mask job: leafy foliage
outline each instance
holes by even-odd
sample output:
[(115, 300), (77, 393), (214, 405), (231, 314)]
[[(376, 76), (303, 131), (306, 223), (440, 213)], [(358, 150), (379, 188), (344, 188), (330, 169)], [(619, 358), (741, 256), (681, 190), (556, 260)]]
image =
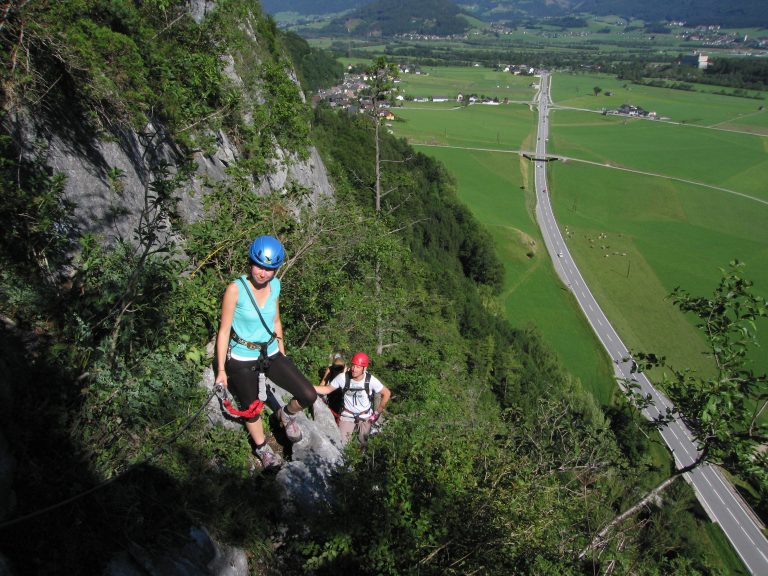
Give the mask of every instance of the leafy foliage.
[[(177, 0), (138, 3), (127, 0), (96, 0), (64, 3), (20, 3), (18, 10), (9, 10), (0, 32), (0, 53), (13, 64), (2, 71), (5, 106), (31, 104), (58, 119), (51, 123), (58, 131), (71, 124), (76, 131), (101, 130), (127, 125), (141, 131), (149, 122), (160, 122), (178, 142), (192, 149), (209, 149), (212, 131), (223, 127), (231, 130), (236, 141), (243, 132), (249, 155), (257, 159), (252, 169), (263, 172), (266, 160), (273, 157), (275, 142), (292, 151), (305, 152), (308, 130), (303, 102), (286, 69), (274, 21), (261, 17), (257, 5), (247, 0), (223, 0), (216, 11), (199, 23), (192, 18), (187, 3)], [(261, 59), (242, 66), (249, 71), (242, 76), (246, 86), (237, 89), (225, 74), (225, 49), (236, 54), (261, 55)], [(244, 35), (240, 23), (249, 20), (258, 28), (259, 37)], [(250, 104), (259, 90), (263, 93), (263, 104)], [(253, 96), (244, 100), (243, 93)]]
[(698, 326), (705, 335), (716, 370), (714, 376), (699, 375), (688, 369), (670, 368), (662, 358), (647, 354), (637, 354), (641, 369), (654, 366), (662, 366), (670, 370), (662, 385), (675, 405), (675, 414), (684, 417), (687, 426), (699, 444), (701, 455), (696, 464), (704, 459), (721, 464), (756, 478), (762, 486), (768, 485), (768, 476), (765, 458), (756, 449), (768, 439), (768, 425), (761, 415), (768, 401), (767, 386), (768, 376), (754, 372), (750, 365), (748, 353), (756, 344), (755, 332), (758, 319), (768, 316), (768, 300), (751, 292), (752, 283), (742, 277), (741, 264), (735, 260), (725, 272), (711, 297), (696, 297), (678, 287), (672, 294), (673, 301), (683, 311), (695, 315), (700, 322)]
[(342, 65), (327, 51), (321, 49), (310, 47), (306, 40), (292, 32), (287, 32), (281, 37), (303, 87), (306, 91), (313, 92), (340, 83), (343, 78), (344, 69)]
[(22, 263), (32, 264), (32, 268), (20, 266), (18, 271), (31, 282), (53, 280), (67, 260), (66, 254), (73, 246), (72, 236), (77, 232), (73, 216), (74, 206), (62, 196), (65, 180), (61, 174), (51, 175), (44, 164), (41, 150), (29, 160), (20, 155), (10, 136), (0, 136), (0, 217), (4, 223), (2, 236), (0, 240), (0, 254), (7, 265), (18, 266)]
[[(381, 341), (376, 328), (386, 326), (381, 354), (372, 355), (375, 371), (395, 392), (389, 423), (363, 455), (351, 447), (334, 481), (338, 503), (287, 538), (282, 555), (316, 573), (593, 573), (600, 565), (583, 566), (574, 558), (594, 527), (610, 516), (627, 483), (621, 455), (601, 412), (531, 330), (513, 331), (491, 303), (503, 273), (490, 238), (458, 201), (444, 167), (385, 134), (381, 141), (383, 203), (377, 212), (371, 192), (376, 182), (372, 122), (319, 108), (314, 115), (315, 135), (337, 185), (337, 198), (312, 206), (301, 186), (263, 197), (253, 194), (252, 173), (265, 167), (276, 142), (299, 151), (310, 139), (309, 124), (298, 88), (288, 75), (273, 20), (256, 18), (260, 50), (255, 56), (240, 31), (224, 24), (258, 14), (257, 6), (243, 0), (222, 0), (220, 10), (198, 24), (174, 1), (81, 0), (44, 7), (31, 2), (10, 15), (0, 33), (11, 67), (4, 70), (5, 96), (71, 108), (98, 127), (161, 118), (188, 147), (205, 144), (206, 129), (192, 137), (192, 126), (226, 127), (245, 155), (229, 167), (229, 181), (207, 185), (203, 217), (186, 225), (176, 215), (176, 198), (190, 189), (187, 166), (153, 166), (135, 235), (108, 246), (71, 225), (71, 207), (62, 200), (63, 180), (38, 161), (23, 160), (19, 142), (2, 139), (0, 215), (11, 220), (2, 244), (0, 344), (7, 353), (0, 376), (17, 385), (19, 406), (36, 408), (11, 413), (9, 438), (19, 461), (18, 516), (100, 486), (119, 472), (131, 473), (59, 514), (37, 519), (3, 535), (9, 560), (38, 573), (89, 568), (99, 572), (126, 541), (165, 551), (178, 544), (191, 525), (206, 525), (217, 538), (271, 561), (276, 554), (271, 539), (281, 521), (274, 485), (264, 477), (251, 478), (245, 438), (189, 420), (205, 401), (196, 379), (208, 359), (204, 348), (215, 332), (223, 287), (244, 269), (247, 244), (259, 232), (280, 236), (290, 257), (279, 273), (285, 282), (281, 308), (288, 352), (307, 374), (323, 363), (329, 349), (371, 349)], [(233, 53), (235, 67), (249, 67), (248, 86), (263, 83), (263, 100), (246, 101), (231, 92), (222, 72), (224, 53)], [(685, 560), (655, 552), (648, 556), (676, 567)], [(152, 462), (130, 468), (156, 448), (164, 448)], [(168, 438), (188, 424), (188, 433), (175, 443)], [(59, 74), (64, 90), (48, 91)], [(21, 53), (34, 65), (21, 73)], [(26, 45), (15, 40), (22, 29), (29, 33)], [(120, 172), (108, 173), (118, 189)]]

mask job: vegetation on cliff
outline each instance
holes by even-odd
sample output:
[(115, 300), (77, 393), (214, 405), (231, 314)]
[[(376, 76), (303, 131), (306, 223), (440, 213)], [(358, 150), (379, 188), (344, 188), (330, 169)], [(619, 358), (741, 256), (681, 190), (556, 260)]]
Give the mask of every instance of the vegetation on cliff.
[[(377, 213), (372, 207), (373, 145), (371, 119), (318, 108), (312, 119), (286, 69), (281, 40), (271, 20), (259, 16), (257, 5), (247, 0), (225, 0), (198, 24), (181, 1), (86, 0), (55, 4), (12, 3), (2, 20), (3, 104), (11, 116), (22, 107), (37, 115), (82, 123), (71, 138), (105, 136), (112, 127), (162, 123), (186, 153), (207, 147), (218, 128), (230, 135), (244, 155), (229, 167), (229, 181), (207, 184), (202, 218), (184, 223), (175, 206), (180, 195), (189, 193), (189, 166), (154, 164), (135, 238), (109, 243), (80, 231), (62, 194), (64, 181), (11, 132), (0, 138), (0, 215), (7, 224), (0, 246), (0, 343), (5, 351), (1, 376), (15, 397), (4, 430), (17, 462), (15, 518), (30, 517), (3, 530), (3, 552), (13, 565), (32, 573), (98, 572), (131, 542), (160, 551), (173, 545), (194, 525), (205, 525), (220, 542), (248, 549), (256, 573), (444, 574), (593, 573), (615, 558), (639, 574), (716, 572), (695, 540), (682, 536), (700, 529), (671, 512), (695, 506), (684, 486), (669, 496), (664, 512), (630, 520), (624, 533), (640, 536), (621, 540), (601, 557), (582, 562), (576, 557), (597, 529), (635, 497), (637, 478), (647, 465), (642, 444), (618, 441), (600, 409), (542, 344), (534, 329), (513, 330), (492, 303), (502, 270), (489, 237), (459, 202), (445, 168), (391, 137), (383, 136), (385, 206)], [(307, 375), (313, 375), (334, 348), (373, 350), (378, 343), (375, 318), (386, 319), (386, 342), (374, 361), (375, 371), (395, 393), (389, 422), (364, 455), (350, 447), (348, 464), (336, 476), (337, 503), (294, 532), (281, 535), (283, 546), (275, 549), (276, 528), (283, 523), (271, 479), (250, 474), (245, 436), (195, 422), (177, 441), (168, 442), (206, 398), (198, 384), (218, 318), (220, 296), (227, 282), (241, 272), (249, 240), (262, 231), (279, 235), (289, 253), (281, 308), (288, 352)], [(337, 188), (336, 200), (311, 207), (301, 186), (265, 197), (253, 194), (253, 177), (261, 175), (277, 145), (300, 154), (311, 140), (319, 144)], [(52, 513), (35, 514), (127, 472), (126, 476)], [(225, 72), (230, 61), (245, 85), (239, 87)], [(120, 188), (121, 173), (112, 171), (113, 187)], [(634, 431), (640, 422), (627, 416), (625, 425)], [(246, 97), (257, 86), (262, 99)]]

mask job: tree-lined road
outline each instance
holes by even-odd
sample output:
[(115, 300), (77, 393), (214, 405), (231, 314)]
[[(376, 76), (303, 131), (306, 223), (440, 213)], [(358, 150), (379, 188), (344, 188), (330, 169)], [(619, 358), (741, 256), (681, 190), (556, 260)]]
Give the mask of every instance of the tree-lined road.
[[(644, 374), (633, 374), (629, 352), (600, 308), (575, 264), (555, 220), (547, 190), (546, 171), (546, 144), (549, 132), (550, 78), (548, 74), (542, 73), (538, 98), (539, 113), (535, 163), (536, 216), (548, 251), (553, 260), (558, 275), (573, 293), (593, 329), (615, 364), (615, 374), (620, 381), (635, 381), (643, 395), (651, 398), (654, 403), (643, 411), (647, 418), (654, 419), (671, 409), (671, 402), (651, 384)], [(685, 475), (693, 486), (698, 498), (712, 520), (720, 525), (751, 574), (759, 576), (768, 576), (768, 541), (758, 525), (756, 516), (715, 466), (704, 464)], [(697, 447), (690, 432), (682, 421), (676, 420), (661, 429), (661, 435), (673, 454), (678, 470), (695, 461), (698, 454)]]

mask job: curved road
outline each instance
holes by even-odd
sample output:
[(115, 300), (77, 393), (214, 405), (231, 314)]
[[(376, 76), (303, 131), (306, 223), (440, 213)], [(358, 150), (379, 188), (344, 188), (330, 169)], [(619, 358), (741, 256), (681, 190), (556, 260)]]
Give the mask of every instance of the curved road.
[[(549, 253), (553, 260), (558, 275), (573, 293), (593, 329), (615, 364), (615, 372), (618, 379), (636, 381), (643, 395), (652, 397), (653, 403), (643, 413), (652, 420), (672, 406), (670, 401), (651, 384), (644, 374), (632, 374), (628, 350), (598, 305), (577, 268), (554, 218), (547, 190), (545, 161), (535, 160), (536, 217)], [(734, 548), (752, 575), (768, 576), (768, 541), (758, 525), (759, 521), (751, 509), (739, 496), (717, 467), (705, 463), (684, 476), (694, 488), (698, 498), (712, 520), (720, 525)], [(661, 429), (661, 435), (673, 454), (677, 467), (681, 468), (693, 462), (697, 454), (697, 448), (690, 432), (680, 420), (675, 421)], [(546, 73), (542, 73), (538, 99), (539, 111), (536, 158), (545, 159), (549, 127), (548, 116), (551, 102), (549, 94), (550, 76)]]

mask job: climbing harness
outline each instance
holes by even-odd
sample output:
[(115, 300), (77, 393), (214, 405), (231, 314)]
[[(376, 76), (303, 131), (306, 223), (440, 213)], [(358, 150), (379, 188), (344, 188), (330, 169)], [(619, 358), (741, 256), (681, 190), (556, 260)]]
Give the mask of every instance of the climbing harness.
[(214, 385), (216, 395), (230, 414), (237, 417), (241, 417), (247, 419), (252, 419), (259, 415), (264, 408), (265, 402), (259, 399), (254, 400), (246, 410), (239, 410), (235, 408), (229, 398), (228, 392), (223, 385), (219, 384)]

